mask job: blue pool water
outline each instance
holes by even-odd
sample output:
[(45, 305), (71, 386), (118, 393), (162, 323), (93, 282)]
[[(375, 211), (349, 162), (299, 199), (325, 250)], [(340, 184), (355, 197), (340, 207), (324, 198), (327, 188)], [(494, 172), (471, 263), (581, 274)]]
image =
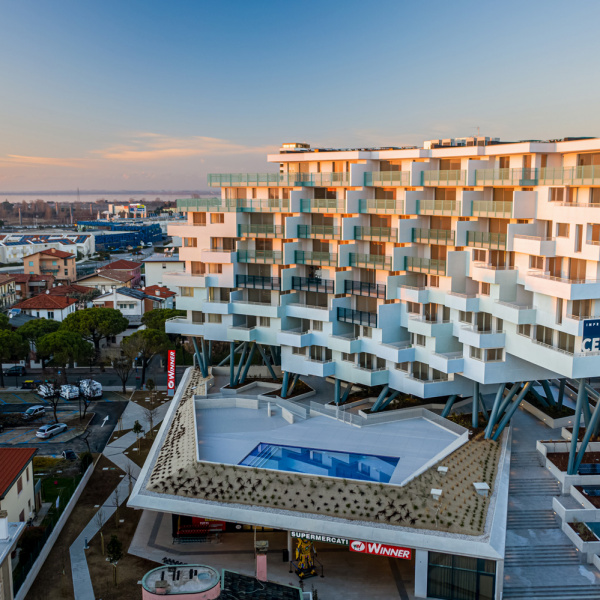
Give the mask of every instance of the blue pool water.
[(592, 522), (590, 523), (586, 522), (587, 527), (600, 539), (600, 523), (596, 522)]
[(253, 467), (334, 477), (388, 483), (399, 461), (399, 458), (351, 453), (271, 444), (260, 443), (238, 464)]

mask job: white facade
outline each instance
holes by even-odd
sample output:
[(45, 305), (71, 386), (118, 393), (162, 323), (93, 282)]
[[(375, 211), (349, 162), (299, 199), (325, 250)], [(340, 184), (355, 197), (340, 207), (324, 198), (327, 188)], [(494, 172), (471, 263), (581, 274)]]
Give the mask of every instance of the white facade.
[[(63, 234), (57, 233), (36, 235), (24, 233), (11, 233), (0, 239), (0, 263), (9, 263), (22, 262), (23, 258), (41, 251), (53, 248), (77, 255), (79, 253), (85, 257), (92, 256), (95, 252), (95, 239), (93, 235), (71, 234)], [(44, 241), (33, 241), (35, 238), (48, 238)]]
[[(180, 272), (185, 271), (185, 262), (176, 256), (170, 257), (159, 254), (155, 254), (143, 261), (145, 277), (145, 286), (150, 286), (157, 285), (161, 286), (165, 285), (164, 276), (169, 273)], [(177, 291), (176, 288), (170, 288), (174, 291)]]
[(472, 393), (474, 382), (485, 385), (559, 377), (596, 377), (600, 368), (600, 352), (586, 352), (582, 346), (584, 320), (600, 316), (600, 139), (555, 141), (423, 148), (359, 150), (285, 151), (267, 158), (279, 166), (279, 173), (209, 175), (209, 185), (221, 188), (221, 198), (181, 200), (178, 207), (189, 215), (187, 223), (169, 226), (169, 233), (183, 238), (180, 255), (186, 271), (164, 276), (163, 284), (181, 291), (176, 305), (189, 316), (167, 323), (167, 331), (225, 341), (251, 341), (281, 347), (282, 370), (303, 375), (332, 376), (345, 382), (378, 385), (424, 397)]
[(70, 314), (76, 311), (77, 303), (73, 303), (65, 308), (23, 308), (22, 312), (38, 318), (43, 318), (61, 322)]

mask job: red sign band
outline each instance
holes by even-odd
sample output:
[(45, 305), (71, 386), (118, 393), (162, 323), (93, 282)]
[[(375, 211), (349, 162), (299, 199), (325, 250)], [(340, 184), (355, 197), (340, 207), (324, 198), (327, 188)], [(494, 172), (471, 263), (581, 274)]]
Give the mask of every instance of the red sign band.
[(371, 554), (381, 556), (395, 557), (401, 559), (406, 559), (410, 560), (412, 556), (412, 550), (410, 549), (385, 544), (350, 540), (349, 547), (349, 551)]
[(176, 354), (175, 350), (168, 350), (167, 375), (167, 386), (168, 390), (175, 390), (175, 376), (176, 358)]

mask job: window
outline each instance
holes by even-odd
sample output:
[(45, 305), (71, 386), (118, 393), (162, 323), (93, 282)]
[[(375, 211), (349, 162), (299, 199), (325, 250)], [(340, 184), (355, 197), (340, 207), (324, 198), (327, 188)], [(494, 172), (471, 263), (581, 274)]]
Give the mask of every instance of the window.
[(206, 224), (206, 213), (193, 213), (193, 224), (197, 226), (205, 226)]
[(556, 234), (557, 237), (569, 237), (569, 224), (565, 223), (557, 223), (556, 228), (557, 233)]
[(29, 261), (29, 266), (33, 267), (34, 266), (34, 262), (33, 261)]
[(400, 371), (408, 373), (410, 369), (410, 362), (404, 362), (400, 363), (395, 363), (395, 368)]
[(371, 338), (372, 336), (372, 329), (368, 327), (362, 327), (362, 336), (366, 338)]
[(48, 311), (48, 319), (54, 319), (54, 312), (52, 311)]
[(531, 337), (531, 325), (529, 324), (524, 325), (522, 324), (523, 325), (518, 325), (517, 332), (520, 336), (521, 335), (528, 337)]
[(567, 352), (573, 355), (575, 348), (575, 338), (573, 335), (562, 332), (558, 332), (558, 348)]
[(410, 314), (420, 314), (420, 304), (418, 303), (412, 302), (408, 302), (407, 305), (407, 312)]
[(29, 481), (29, 467), (27, 467), (26, 472), (26, 479), (28, 483)]
[(210, 273), (217, 274), (221, 274), (223, 265), (221, 264), (217, 264), (211, 263), (208, 265), (209, 269), (208, 272)]
[(489, 362), (498, 362), (503, 360), (503, 349), (501, 348), (496, 348), (494, 349), (488, 349), (486, 355), (486, 361)]
[(222, 323), (222, 315), (218, 314), (208, 314), (207, 317), (207, 322), (209, 323), (218, 324)]
[(429, 286), (434, 288), (438, 288), (439, 286), (439, 276), (437, 276), (431, 275), (433, 276), (429, 276)]
[(190, 287), (181, 287), (180, 290), (180, 295), (183, 297), (193, 297), (194, 295), (194, 288)]
[(482, 360), (483, 356), (483, 352), (481, 348), (474, 347), (470, 347), (470, 357), (477, 360)]
[(22, 476), (18, 478), (17, 485), (17, 493), (19, 494), (21, 493), (23, 489), (23, 485)]
[(544, 270), (544, 257), (540, 256), (530, 256), (530, 269)]
[(19, 515), (19, 520), (20, 522), (24, 522), (25, 521), (25, 517), (24, 510), (22, 510)]
[(545, 326), (537, 325), (536, 328), (535, 338), (537, 342), (547, 345), (552, 346), (552, 343), (554, 330)]
[(306, 353), (306, 348), (304, 347), (293, 347), (292, 350), (292, 354), (297, 355), (305, 355)]
[(356, 354), (354, 353), (342, 353), (342, 360), (348, 362), (352, 362), (353, 364), (356, 360)]
[(412, 338), (412, 344), (415, 345), (423, 347), (426, 345), (426, 336), (419, 334), (413, 334), (415, 333), (411, 334)]
[(270, 321), (271, 321), (270, 317), (260, 317), (259, 320), (259, 326), (262, 327), (270, 327)]
[(211, 217), (211, 224), (223, 224), (224, 222), (224, 214), (222, 213), (214, 213), (210, 215)]
[(459, 311), (459, 322), (471, 324), (473, 319), (473, 313), (471, 312)]
[(323, 329), (323, 323), (322, 321), (314, 320), (312, 322), (312, 330), (315, 331), (322, 331)]
[(556, 303), (556, 321), (557, 325), (562, 323), (563, 309), (563, 299), (561, 298), (557, 298)]
[(56, 266), (57, 265), (57, 261), (53, 260), (52, 263), (53, 266)]
[(485, 250), (477, 249), (476, 248), (473, 252), (473, 261), (476, 262), (486, 262), (487, 260), (487, 254)]
[(185, 237), (184, 239), (183, 237), (183, 243), (184, 247), (197, 247), (197, 238), (189, 238)]
[(481, 281), (480, 294), (482, 295), (489, 296), (490, 294), (490, 283), (482, 282)]
[(584, 300), (574, 300), (572, 303), (571, 316), (577, 317), (581, 319), (590, 317), (592, 315), (591, 304), (591, 300), (588, 299)]
[(562, 188), (550, 188), (550, 202), (563, 202), (564, 200), (564, 188), (560, 187)]

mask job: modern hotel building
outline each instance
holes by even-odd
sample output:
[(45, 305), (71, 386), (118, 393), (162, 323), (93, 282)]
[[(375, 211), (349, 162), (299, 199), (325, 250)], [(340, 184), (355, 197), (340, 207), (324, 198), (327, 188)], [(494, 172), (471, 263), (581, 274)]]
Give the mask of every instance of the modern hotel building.
[[(553, 398), (549, 380), (597, 376), (600, 360), (594, 317), (600, 317), (600, 139), (506, 142), (485, 138), (427, 141), (422, 148), (312, 149), (304, 144), (286, 144), (268, 159), (280, 168), (276, 173), (209, 175), (209, 185), (221, 188), (221, 198), (180, 200), (189, 221), (168, 229), (184, 241), (179, 253), (187, 269), (164, 277), (164, 283), (181, 291), (176, 305), (188, 315), (167, 322), (167, 332), (193, 336), (199, 368), (185, 375), (129, 503), (140, 508), (275, 528), (322, 541), (338, 538), (352, 550), (376, 543), (409, 549), (415, 597), (493, 599), (502, 598), (511, 444), (507, 424), (534, 381), (543, 384), (548, 402)], [(212, 341), (230, 342), (229, 391), (233, 395), (245, 378), (253, 355), (283, 371), (281, 391), (270, 398), (208, 394), (198, 388), (209, 363), (207, 348)], [(477, 425), (480, 392), (496, 394), (484, 440), (470, 442), (467, 430), (443, 418), (456, 398), (472, 398), (473, 425)], [(298, 376), (329, 377), (332, 398), (309, 404), (288, 401)], [(425, 399), (449, 398), (442, 417), (422, 407), (380, 412), (402, 393)], [(344, 405), (353, 384), (376, 388), (369, 410), (359, 418)], [(574, 423), (582, 416), (582, 384)]]

